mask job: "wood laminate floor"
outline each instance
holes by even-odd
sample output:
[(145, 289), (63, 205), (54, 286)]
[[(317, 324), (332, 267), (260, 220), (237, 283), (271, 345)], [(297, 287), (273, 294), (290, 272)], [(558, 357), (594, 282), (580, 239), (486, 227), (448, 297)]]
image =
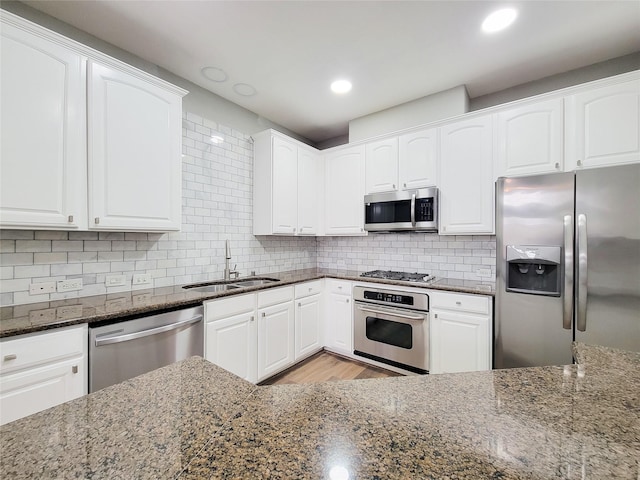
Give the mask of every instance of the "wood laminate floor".
[(350, 380), (372, 378), (381, 378), (398, 376), (402, 375), (397, 373), (342, 357), (338, 355), (324, 351), (322, 351), (299, 364), (284, 372), (261, 383), (263, 385), (292, 384), (302, 384), (341, 380)]

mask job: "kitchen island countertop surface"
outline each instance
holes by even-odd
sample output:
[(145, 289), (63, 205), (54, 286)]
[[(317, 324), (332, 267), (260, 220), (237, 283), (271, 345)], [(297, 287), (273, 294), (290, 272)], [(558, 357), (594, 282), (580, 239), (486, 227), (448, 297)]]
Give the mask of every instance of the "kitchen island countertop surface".
[(356, 271), (320, 269), (305, 269), (292, 271), (261, 274), (257, 278), (276, 278), (280, 281), (269, 284), (214, 293), (205, 293), (184, 289), (182, 285), (100, 295), (5, 307), (0, 307), (0, 338), (41, 331), (84, 323), (111, 322), (135, 316), (152, 314), (168, 310), (198, 305), (204, 301), (232, 295), (236, 295), (328, 277), (353, 281), (438, 290), (494, 296), (495, 285), (491, 283), (440, 278), (431, 283), (416, 283), (377, 279), (363, 278)]
[(0, 478), (185, 479), (233, 478), (308, 479), (637, 479), (640, 469), (640, 355), (578, 344), (574, 348), (580, 365), (527, 368), (456, 374), (345, 381), (303, 385), (254, 386), (197, 356), (0, 427)]

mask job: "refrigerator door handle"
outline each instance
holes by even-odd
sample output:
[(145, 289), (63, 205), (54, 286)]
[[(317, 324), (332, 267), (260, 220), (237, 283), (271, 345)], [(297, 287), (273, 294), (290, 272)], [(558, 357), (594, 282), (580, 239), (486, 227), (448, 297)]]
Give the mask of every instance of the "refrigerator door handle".
[(587, 244), (587, 222), (586, 215), (580, 214), (577, 219), (578, 224), (577, 229), (577, 246), (578, 268), (577, 308), (577, 330), (584, 332), (586, 328), (587, 286), (587, 263), (588, 259)]
[(568, 215), (563, 216), (564, 240), (564, 280), (563, 303), (563, 328), (570, 330), (572, 327), (573, 305), (573, 278), (574, 274), (573, 251), (573, 232), (572, 217)]

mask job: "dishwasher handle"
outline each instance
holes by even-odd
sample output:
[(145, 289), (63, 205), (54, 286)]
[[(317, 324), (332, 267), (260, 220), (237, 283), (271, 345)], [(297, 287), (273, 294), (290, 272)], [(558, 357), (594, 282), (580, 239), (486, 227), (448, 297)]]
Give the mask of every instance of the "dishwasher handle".
[(198, 315), (192, 318), (178, 322), (162, 326), (131, 333), (120, 335), (105, 336), (105, 337), (95, 339), (95, 347), (111, 344), (123, 342), (141, 338), (177, 329), (179, 328), (197, 323), (203, 320), (203, 315)]

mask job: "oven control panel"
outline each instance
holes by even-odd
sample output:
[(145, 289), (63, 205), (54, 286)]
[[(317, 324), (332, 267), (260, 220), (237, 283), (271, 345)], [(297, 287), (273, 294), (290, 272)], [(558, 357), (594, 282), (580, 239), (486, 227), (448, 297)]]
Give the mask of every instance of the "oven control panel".
[(400, 294), (377, 291), (364, 290), (364, 299), (369, 300), (374, 300), (387, 303), (394, 304), (408, 305), (413, 306), (414, 304), (414, 297), (410, 295), (404, 295)]

